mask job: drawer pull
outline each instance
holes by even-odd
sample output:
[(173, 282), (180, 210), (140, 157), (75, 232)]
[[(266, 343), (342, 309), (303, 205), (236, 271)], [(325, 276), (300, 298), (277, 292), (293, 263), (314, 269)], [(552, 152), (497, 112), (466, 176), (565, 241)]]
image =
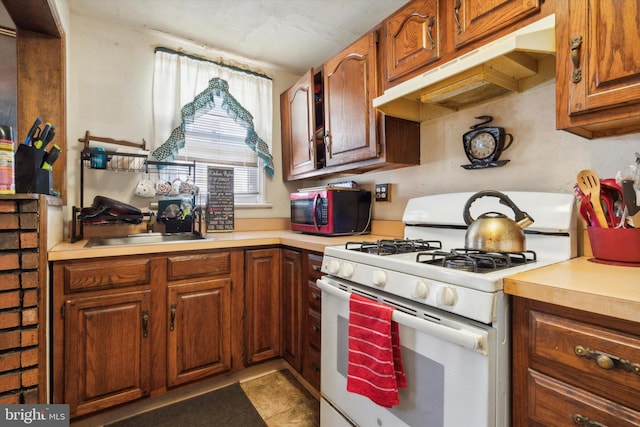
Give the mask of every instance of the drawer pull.
[(576, 355), (594, 360), (600, 368), (608, 370), (618, 367), (626, 371), (640, 375), (640, 363), (634, 363), (628, 360), (627, 360), (595, 350), (590, 349), (581, 345), (576, 345), (574, 348)]
[(321, 299), (321, 295), (317, 293), (312, 293), (312, 299), (318, 301), (322, 300)]
[(319, 372), (320, 372), (320, 367), (316, 365), (316, 364), (312, 362), (311, 365), (311, 367), (314, 371)]
[(580, 414), (573, 414), (573, 419), (574, 423), (580, 426), (593, 427), (607, 427), (607, 426), (601, 423), (594, 421), (587, 417)]
[(312, 267), (312, 269), (315, 271), (321, 271), (321, 265), (315, 264)]
[(320, 333), (321, 331), (321, 327), (317, 325), (313, 324), (315, 325), (312, 325), (312, 330), (317, 333)]

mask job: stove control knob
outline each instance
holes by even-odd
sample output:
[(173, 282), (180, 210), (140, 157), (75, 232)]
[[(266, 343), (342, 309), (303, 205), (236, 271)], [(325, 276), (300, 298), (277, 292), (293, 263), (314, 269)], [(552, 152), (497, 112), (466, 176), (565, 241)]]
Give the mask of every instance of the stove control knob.
[(340, 270), (340, 265), (339, 261), (335, 260), (331, 260), (328, 265), (328, 270), (329, 274), (336, 275), (337, 275)]
[(353, 264), (349, 263), (345, 263), (342, 267), (342, 275), (346, 278), (350, 278), (352, 277), (354, 272), (354, 268)]
[(447, 287), (442, 287), (438, 293), (437, 298), (439, 305), (446, 306), (454, 306), (457, 301), (457, 296), (456, 292), (453, 288)]
[(413, 291), (413, 297), (417, 299), (427, 299), (429, 294), (429, 287), (426, 283), (421, 280), (418, 280), (415, 284)]
[(387, 278), (385, 272), (381, 270), (377, 270), (373, 272), (373, 284), (378, 287), (384, 287), (386, 283)]

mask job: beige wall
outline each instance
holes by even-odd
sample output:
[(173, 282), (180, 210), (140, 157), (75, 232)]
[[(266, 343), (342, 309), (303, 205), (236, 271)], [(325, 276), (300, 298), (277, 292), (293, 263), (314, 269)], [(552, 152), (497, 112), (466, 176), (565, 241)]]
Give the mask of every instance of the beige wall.
[[(261, 70), (273, 77), (273, 152), (276, 174), (274, 180), (267, 180), (267, 198), (271, 206), (251, 209), (236, 209), (236, 218), (289, 217), (288, 195), (296, 186), (282, 182), (279, 94), (296, 81), (299, 77), (272, 69), (268, 66), (153, 32), (134, 32), (116, 24), (84, 16), (71, 14), (67, 33), (68, 73), (68, 127), (69, 131), (68, 182), (69, 206), (79, 205), (79, 155), (83, 145), (77, 141), (89, 130), (93, 135), (135, 142), (150, 141), (152, 130), (151, 95), (151, 84), (155, 46), (162, 46), (213, 59), (224, 58)], [(134, 173), (90, 170), (85, 172), (85, 205), (90, 204), (94, 196), (100, 194), (130, 203), (141, 208), (148, 207), (149, 199), (139, 198), (132, 193), (139, 175)]]
[[(421, 165), (390, 171), (343, 177), (340, 179), (354, 179), (365, 188), (373, 189), (375, 183), (392, 183), (392, 202), (374, 203), (374, 219), (400, 219), (408, 198), (444, 192), (477, 191), (486, 189), (524, 191), (572, 192), (578, 170), (592, 168), (603, 178), (614, 177), (617, 171), (635, 161), (635, 152), (640, 152), (640, 134), (592, 140), (585, 139), (555, 128), (555, 79), (522, 93), (511, 95), (431, 121), (423, 122), (421, 126)], [(502, 154), (501, 159), (510, 159), (504, 167), (481, 170), (464, 170), (461, 165), (469, 163), (462, 148), (462, 135), (474, 124), (478, 123), (474, 116), (489, 115), (494, 117), (492, 124), (503, 127), (514, 136), (513, 145)]]

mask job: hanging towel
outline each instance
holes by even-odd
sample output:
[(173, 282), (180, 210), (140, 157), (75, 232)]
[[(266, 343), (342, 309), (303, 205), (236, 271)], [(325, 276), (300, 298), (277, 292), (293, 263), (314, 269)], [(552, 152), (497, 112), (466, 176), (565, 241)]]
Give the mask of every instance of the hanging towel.
[(352, 293), (350, 299), (347, 382), (347, 390), (367, 397), (377, 404), (386, 407), (390, 407), (399, 404), (398, 387), (406, 387), (406, 379), (402, 362), (400, 345), (398, 324), (391, 319), (394, 308)]

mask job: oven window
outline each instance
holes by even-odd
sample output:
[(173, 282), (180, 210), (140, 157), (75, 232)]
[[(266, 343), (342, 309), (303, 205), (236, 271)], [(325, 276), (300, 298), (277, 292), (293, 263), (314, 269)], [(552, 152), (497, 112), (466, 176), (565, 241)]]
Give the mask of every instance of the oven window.
[[(400, 404), (388, 410), (409, 426), (440, 427), (444, 426), (444, 392), (445, 374), (443, 365), (421, 355), (402, 345), (402, 358), (407, 379), (407, 387), (399, 389)], [(346, 380), (347, 374), (348, 348), (348, 319), (338, 314), (337, 349), (337, 370)], [(420, 396), (420, 402), (416, 401), (416, 396)]]

